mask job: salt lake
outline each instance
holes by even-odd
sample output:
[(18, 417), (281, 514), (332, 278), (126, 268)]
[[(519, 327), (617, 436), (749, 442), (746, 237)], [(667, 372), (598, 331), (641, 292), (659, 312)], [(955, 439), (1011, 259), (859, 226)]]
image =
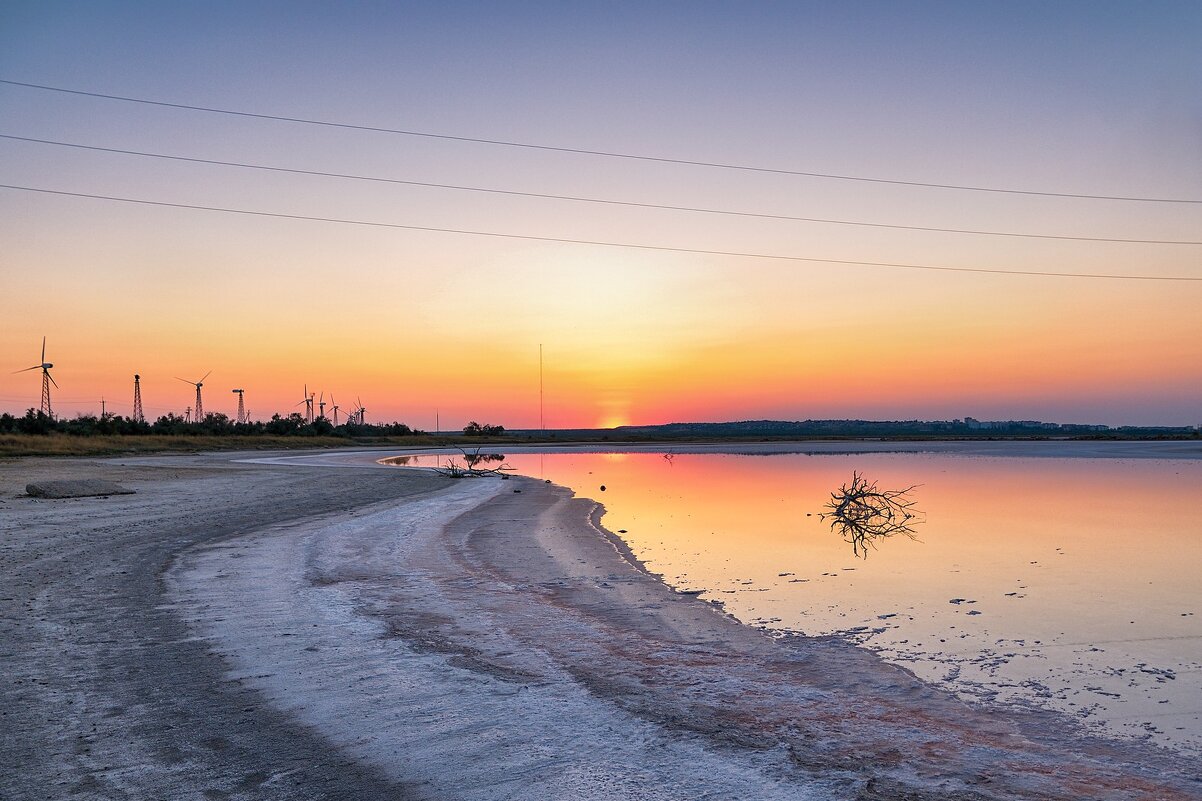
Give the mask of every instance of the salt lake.
[[(1202, 461), (1185, 458), (1058, 458), (933, 451), (828, 453), (739, 445), (718, 453), (714, 448), (595, 449), (554, 452), (496, 448), (516, 473), (558, 483), (605, 504), (604, 527), (620, 536), (651, 572), (750, 624), (773, 632), (849, 638), (970, 700), (1055, 709), (1097, 734), (1143, 739), (1202, 754), (1202, 580)], [(916, 515), (907, 533), (877, 539), (863, 555), (833, 527), (827, 502), (857, 473), (884, 489), (907, 489)], [(411, 467), (446, 464), (446, 454), (403, 457)]]

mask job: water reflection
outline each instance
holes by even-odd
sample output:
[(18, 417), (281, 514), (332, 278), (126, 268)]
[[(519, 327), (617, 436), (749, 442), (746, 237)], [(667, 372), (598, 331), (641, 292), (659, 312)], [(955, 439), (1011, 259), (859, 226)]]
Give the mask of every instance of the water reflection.
[(452, 478), (482, 477), (500, 475), (504, 478), (506, 473), (512, 471), (512, 467), (504, 463), (505, 458), (504, 454), (488, 453), (482, 453), (478, 446), (474, 451), (458, 447), (463, 463), (456, 462), (453, 457), (448, 457), (444, 466), (434, 468), (439, 474)]
[[(539, 475), (606, 504), (605, 528), (619, 533), (646, 566), (680, 589), (704, 591), (701, 596), (751, 625), (857, 638), (923, 677), (975, 699), (1051, 706), (1111, 731), (1202, 749), (1202, 583), (1202, 532), (1195, 505), (1180, 502), (1202, 493), (1202, 461), (967, 457), (941, 454), (754, 455), (739, 453), (629, 453), (623, 461), (592, 453), (527, 454), (509, 451), (505, 459), (521, 474)], [(887, 489), (918, 485), (921, 547), (894, 537), (885, 559), (849, 558), (847, 545), (821, 518), (825, 503), (855, 469)], [(434, 455), (410, 463), (434, 465)]]
[[(1202, 461), (999, 457), (911, 453), (813, 455), (732, 453), (634, 452), (622, 460), (595, 453), (524, 453), (519, 450), (504, 457), (520, 474), (541, 476), (605, 503), (604, 528), (619, 533), (648, 569), (754, 626), (855, 639), (922, 677), (973, 700), (1049, 707), (1066, 712), (1100, 733), (1131, 735), (1202, 754), (1202, 532), (1195, 505), (1180, 501), (1202, 494)], [(849, 558), (845, 541), (830, 531), (825, 503), (855, 469), (888, 489), (919, 485), (921, 548), (895, 537), (884, 559)], [(410, 467), (445, 465), (446, 455), (424, 454), (409, 457)]]
[(845, 541), (853, 545), (853, 554), (867, 559), (869, 548), (876, 548), (876, 541), (900, 534), (917, 540), (913, 527), (922, 521), (917, 518), (916, 501), (909, 496), (917, 485), (898, 490), (881, 490), (876, 483), (867, 479), (854, 470), (852, 480), (833, 492), (825, 507), (831, 511), (819, 515), (824, 520), (830, 519), (831, 530), (839, 534)]
[(382, 460), (383, 464), (418, 467), (425, 466), (432, 461), (432, 467), (438, 474), (453, 478), (500, 476), (507, 479), (507, 474), (515, 469), (505, 462), (505, 454), (481, 452), (481, 448), (472, 449), (458, 448), (461, 461), (457, 461), (454, 456), (430, 455), (405, 455), (392, 457)]
[(469, 467), (497, 462), (502, 462), (506, 459), (504, 454), (490, 453), (480, 453), (478, 449), (472, 453), (463, 452), (464, 460)]

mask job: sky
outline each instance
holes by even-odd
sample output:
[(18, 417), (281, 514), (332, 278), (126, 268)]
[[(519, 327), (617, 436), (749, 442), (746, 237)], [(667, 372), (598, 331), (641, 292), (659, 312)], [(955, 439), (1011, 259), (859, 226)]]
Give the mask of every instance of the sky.
[[(147, 416), (183, 412), (203, 374), (206, 410), (234, 414), (238, 386), (254, 418), (296, 410), (306, 386), (348, 408), (361, 398), (369, 419), (451, 430), (473, 420), (529, 429), (540, 425), (540, 345), (545, 426), (578, 427), (753, 419), (1031, 419), (1116, 425), (1202, 425), (1202, 282), (1021, 275), (1017, 272), (1202, 278), (1202, 246), (1001, 236), (996, 233), (1202, 243), (1202, 5), (1193, 2), (929, 3), (58, 3), (0, 3), (0, 79), (131, 98), (386, 129), (776, 170), (756, 171), (510, 146), (169, 108), (0, 83), (0, 135), (88, 146), (402, 181), (821, 220), (994, 232), (949, 233), (650, 208), (289, 173), (138, 156), (0, 137), (0, 183), (27, 189), (0, 189), (0, 410), (21, 413), (39, 403), (38, 363), (45, 335), (58, 415), (130, 411), (133, 373), (141, 374)], [(148, 205), (28, 191), (32, 189), (404, 226), (397, 228)], [(1141, 201), (975, 191), (799, 175), (795, 172), (1046, 193), (1151, 199)], [(961, 272), (883, 266), (879, 263), (1001, 271)]]

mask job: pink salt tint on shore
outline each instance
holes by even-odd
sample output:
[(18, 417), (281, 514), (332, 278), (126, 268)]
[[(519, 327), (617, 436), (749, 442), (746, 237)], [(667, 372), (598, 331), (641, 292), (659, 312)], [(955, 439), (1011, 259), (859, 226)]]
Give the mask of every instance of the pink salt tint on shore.
[[(605, 527), (621, 535), (641, 561), (679, 589), (694, 590), (750, 625), (809, 634), (850, 636), (928, 680), (980, 701), (1051, 708), (1077, 718), (1089, 730), (1110, 736), (1133, 737), (1202, 753), (1202, 542), (1202, 524), (1192, 499), (1202, 497), (1202, 462), (1181, 460), (1070, 459), (911, 454), (801, 455), (676, 454), (638, 453), (507, 454), (506, 461), (522, 474), (549, 479), (606, 504)], [(819, 515), (831, 492), (850, 479), (853, 469), (888, 488), (911, 487), (925, 519), (913, 540), (898, 536), (882, 542), (864, 559), (858, 558)]]

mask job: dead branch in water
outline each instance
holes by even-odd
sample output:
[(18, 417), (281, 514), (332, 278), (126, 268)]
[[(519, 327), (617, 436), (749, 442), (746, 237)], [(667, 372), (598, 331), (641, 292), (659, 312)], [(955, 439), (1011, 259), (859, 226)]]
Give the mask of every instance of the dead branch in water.
[(913, 526), (921, 522), (918, 518), (920, 512), (914, 508), (916, 503), (909, 494), (917, 485), (898, 490), (880, 490), (875, 482), (870, 482), (857, 472), (853, 472), (853, 479), (831, 495), (826, 507), (830, 511), (820, 515), (821, 519), (831, 518), (831, 529), (852, 545), (854, 554), (867, 559), (869, 546), (875, 548), (876, 540), (900, 534), (916, 540)]
[[(438, 467), (434, 468), (437, 473), (449, 478), (474, 478), (500, 475), (505, 478), (505, 473), (514, 469), (502, 460), (506, 457), (502, 454), (488, 453), (481, 454), (479, 446), (470, 452), (462, 447), (458, 448), (464, 460), (462, 465), (449, 458), (445, 467)], [(495, 462), (501, 463), (493, 467), (480, 467)]]

